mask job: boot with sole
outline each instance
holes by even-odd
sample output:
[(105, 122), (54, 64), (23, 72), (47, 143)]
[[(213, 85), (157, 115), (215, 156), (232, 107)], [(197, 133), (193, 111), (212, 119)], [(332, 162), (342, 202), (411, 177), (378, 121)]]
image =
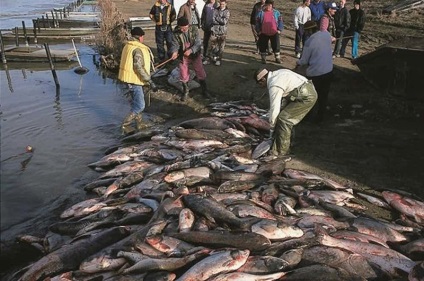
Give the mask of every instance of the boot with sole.
[(135, 130), (133, 126), (131, 125), (134, 120), (135, 120), (136, 116), (136, 114), (132, 112), (125, 117), (125, 118), (121, 126), (122, 131), (122, 135), (127, 135), (133, 133)]
[(136, 130), (139, 131), (140, 131), (146, 128), (148, 126), (143, 122), (142, 117), (142, 113), (138, 113), (140, 114), (137, 114), (135, 118)]
[(202, 95), (207, 98), (209, 99), (213, 98), (212, 97), (208, 91), (207, 88), (206, 81), (204, 80), (199, 80), (199, 82), (201, 86)]
[(183, 94), (182, 99), (182, 101), (186, 101), (188, 97), (189, 93), (189, 90), (188, 83), (186, 83), (182, 82), (183, 93), (181, 94)]

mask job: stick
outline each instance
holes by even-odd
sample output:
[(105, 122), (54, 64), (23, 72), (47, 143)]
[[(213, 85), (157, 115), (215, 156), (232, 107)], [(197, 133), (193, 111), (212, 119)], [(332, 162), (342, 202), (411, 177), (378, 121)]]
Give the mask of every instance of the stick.
[(72, 42), (76, 56), (78, 62), (81, 68), (82, 68), (82, 65), (80, 60), (79, 57), (76, 47), (74, 41), (74, 40), (72, 37)]
[(170, 58), (165, 61), (153, 67), (158, 68), (164, 65), (172, 60), (172, 58)]

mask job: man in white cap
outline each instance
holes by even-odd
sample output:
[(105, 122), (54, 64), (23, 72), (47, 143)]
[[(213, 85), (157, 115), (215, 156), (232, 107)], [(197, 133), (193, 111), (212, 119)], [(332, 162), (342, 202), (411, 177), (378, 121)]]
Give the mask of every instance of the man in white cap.
[(270, 137), (274, 139), (271, 148), (271, 154), (275, 156), (283, 156), (289, 153), (292, 130), (293, 126), (297, 125), (306, 115), (311, 110), (317, 99), (317, 94), (312, 82), (305, 77), (290, 70), (286, 69), (281, 69), (274, 71), (269, 71), (264, 68), (257, 70), (254, 78), (260, 86), (267, 87), (270, 101), (269, 120), (271, 126)]

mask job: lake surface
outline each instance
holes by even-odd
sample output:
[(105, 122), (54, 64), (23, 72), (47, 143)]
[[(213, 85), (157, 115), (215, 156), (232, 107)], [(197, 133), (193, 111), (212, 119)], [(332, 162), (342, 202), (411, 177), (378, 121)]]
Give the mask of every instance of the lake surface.
[[(84, 75), (79, 75), (74, 72), (79, 63), (58, 66), (56, 71), (61, 90), (57, 92), (52, 73), (47, 64), (41, 66), (37, 64), (38, 69), (44, 67), (44, 70), (31, 70), (31, 63), (22, 66), (9, 63), (9, 71), (0, 70), (1, 105), (0, 107), (1, 127), (1, 239), (11, 238), (34, 223), (33, 218), (51, 216), (52, 211), (77, 198), (84, 198), (85, 194), (80, 188), (82, 184), (97, 177), (96, 173), (88, 168), (87, 164), (95, 161), (104, 155), (105, 150), (119, 142), (121, 122), (129, 110), (129, 104), (116, 80), (106, 77), (98, 71), (93, 61), (94, 50), (87, 46), (77, 44), (82, 64), (90, 70)], [(28, 144), (34, 148), (34, 152), (28, 154), (25, 149)], [(72, 44), (50, 47), (72, 48)]]
[(39, 0), (33, 0), (29, 1), (25, 0), (1, 0), (0, 5), (0, 29), (10, 29), (16, 27), (22, 27), (22, 21), (26, 22), (25, 23), (26, 27), (32, 26), (32, 19), (40, 18), (47, 13), (50, 13), (51, 10), (55, 8), (62, 8), (73, 2), (68, 0), (57, 0), (53, 1)]

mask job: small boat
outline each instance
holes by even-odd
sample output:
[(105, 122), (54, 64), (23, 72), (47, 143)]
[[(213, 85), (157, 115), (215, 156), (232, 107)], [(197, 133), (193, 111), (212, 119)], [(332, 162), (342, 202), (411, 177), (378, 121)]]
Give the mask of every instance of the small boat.
[[(49, 62), (46, 51), (44, 48), (32, 46), (16, 46), (12, 47), (4, 47), (4, 54), (8, 62)], [(53, 62), (63, 62), (70, 61), (75, 55), (75, 51), (72, 49), (50, 49), (51, 58)]]

